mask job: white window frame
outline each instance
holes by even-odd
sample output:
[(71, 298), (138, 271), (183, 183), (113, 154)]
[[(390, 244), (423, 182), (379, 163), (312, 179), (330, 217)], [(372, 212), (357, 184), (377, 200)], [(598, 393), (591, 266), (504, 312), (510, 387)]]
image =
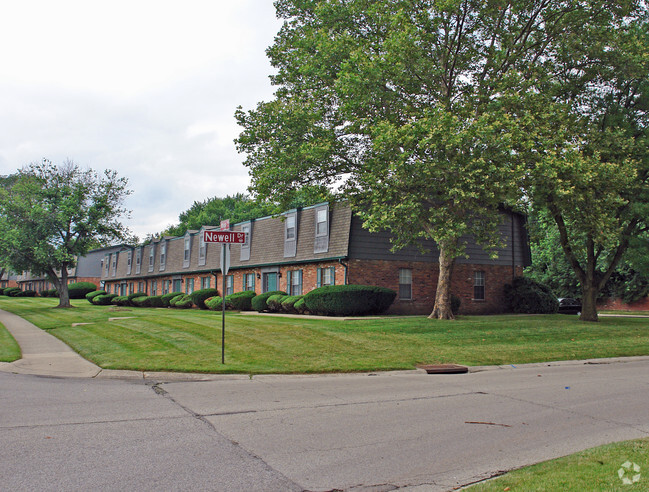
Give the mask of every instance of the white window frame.
[(412, 284), (413, 286), (412, 277), (412, 269), (408, 268), (399, 268), (399, 285), (398, 294), (400, 300), (413, 300), (412, 289)]

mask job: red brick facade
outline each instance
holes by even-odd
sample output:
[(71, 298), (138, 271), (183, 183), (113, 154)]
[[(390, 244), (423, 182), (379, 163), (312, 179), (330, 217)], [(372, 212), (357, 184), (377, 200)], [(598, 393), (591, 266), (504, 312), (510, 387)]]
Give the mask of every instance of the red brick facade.
[(639, 300), (632, 303), (625, 303), (620, 299), (615, 299), (609, 298), (598, 304), (598, 308), (604, 310), (638, 311), (649, 311), (649, 296)]

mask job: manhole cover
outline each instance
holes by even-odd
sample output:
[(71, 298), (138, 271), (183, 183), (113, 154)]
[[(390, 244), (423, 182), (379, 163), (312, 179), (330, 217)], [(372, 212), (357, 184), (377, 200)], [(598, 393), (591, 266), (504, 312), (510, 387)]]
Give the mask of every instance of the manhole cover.
[(435, 364), (433, 365), (422, 365), (416, 366), (420, 369), (424, 369), (428, 374), (452, 374), (467, 373), (469, 367), (455, 364)]

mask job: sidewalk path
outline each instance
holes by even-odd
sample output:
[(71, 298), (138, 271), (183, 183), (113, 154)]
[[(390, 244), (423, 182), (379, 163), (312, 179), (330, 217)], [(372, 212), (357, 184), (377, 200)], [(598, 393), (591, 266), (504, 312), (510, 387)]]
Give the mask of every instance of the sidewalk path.
[(101, 372), (101, 368), (83, 358), (58, 339), (18, 316), (0, 309), (0, 321), (12, 335), (20, 346), (22, 353), (22, 358), (11, 363), (0, 363), (0, 370), (13, 373), (45, 375), (63, 377), (83, 377), (90, 378), (95, 377)]

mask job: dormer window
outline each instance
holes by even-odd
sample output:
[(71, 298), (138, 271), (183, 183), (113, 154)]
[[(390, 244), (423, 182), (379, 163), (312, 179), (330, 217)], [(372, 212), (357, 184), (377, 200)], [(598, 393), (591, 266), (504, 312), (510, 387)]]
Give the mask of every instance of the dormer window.
[(160, 258), (159, 269), (160, 271), (164, 271), (166, 267), (166, 255), (167, 241), (163, 240), (160, 245)]
[(295, 220), (295, 215), (287, 217), (286, 222), (286, 227), (285, 229), (286, 233), (286, 240), (296, 239), (295, 238), (296, 233)]
[(285, 232), (285, 238), (284, 257), (296, 257), (297, 235), (297, 212), (293, 212), (286, 215), (284, 222)]
[(152, 243), (149, 248), (149, 257), (148, 272), (153, 272), (154, 267), (155, 251), (155, 245)]
[(188, 232), (185, 236), (184, 241), (184, 249), (183, 264), (183, 268), (188, 268), (190, 264), (191, 246), (191, 237)]
[(131, 274), (132, 266), (132, 261), (133, 251), (131, 250), (129, 250), (127, 254), (127, 274)]
[(328, 252), (329, 234), (329, 208), (326, 204), (315, 208), (315, 228), (314, 249), (314, 253), (324, 253)]
[(246, 237), (245, 242), (241, 244), (240, 255), (240, 260), (245, 261), (250, 259), (251, 232), (251, 228), (252, 222), (241, 225), (241, 232), (246, 233)]
[(199, 248), (198, 265), (203, 267), (206, 263), (206, 251), (207, 245), (204, 240), (204, 229), (201, 229), (201, 230), (199, 234)]
[(136, 249), (136, 257), (135, 262), (136, 270), (135, 274), (140, 274), (141, 272), (141, 266), (142, 248), (140, 247)]

